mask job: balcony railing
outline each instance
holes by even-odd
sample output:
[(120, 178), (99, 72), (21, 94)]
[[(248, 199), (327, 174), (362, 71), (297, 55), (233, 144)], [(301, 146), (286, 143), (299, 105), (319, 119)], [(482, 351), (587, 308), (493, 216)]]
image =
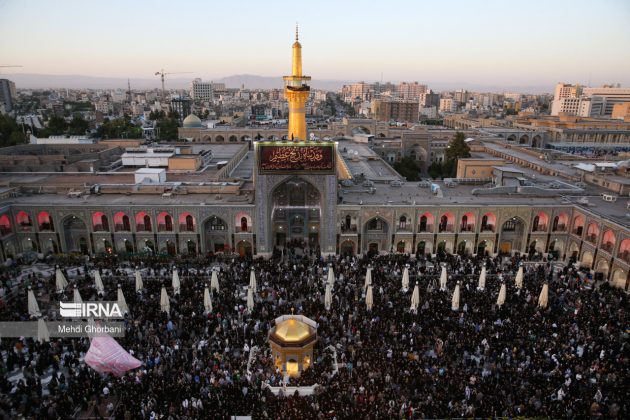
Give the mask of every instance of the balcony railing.
[(4, 236), (12, 232), (10, 228), (11, 227), (7, 227), (4, 226), (0, 227), (0, 234)]
[(398, 225), (398, 231), (405, 232), (411, 232), (412, 230), (411, 225), (409, 224), (405, 225)]
[(545, 225), (537, 225), (539, 226), (534, 226), (533, 230), (531, 231), (536, 232), (546, 232), (547, 230), (547, 226)]
[(126, 226), (122, 224), (115, 224), (115, 232), (126, 231), (131, 231), (130, 226)]
[(41, 223), (39, 226), (39, 230), (42, 231), (54, 231), (54, 228), (52, 224), (50, 223)]
[(433, 225), (428, 225), (424, 226), (420, 226), (419, 228), (419, 232), (424, 233), (432, 233), (434, 229)]
[(580, 236), (582, 235), (583, 231), (583, 227), (578, 227), (573, 230), (573, 234)]
[(614, 247), (614, 243), (610, 242), (606, 242), (601, 245), (601, 249), (602, 249), (607, 252), (612, 253), (612, 251)]
[(224, 225), (210, 225), (208, 228), (209, 230), (214, 231), (222, 231), (227, 229), (228, 228)]
[(252, 232), (252, 228), (251, 226), (247, 226), (244, 230), (242, 226), (236, 226), (235, 231), (237, 233), (250, 233)]
[(94, 232), (105, 232), (109, 231), (108, 227), (106, 227), (101, 224), (97, 224), (93, 226)]
[(480, 229), (482, 233), (483, 232), (494, 232), (494, 226), (490, 224), (486, 225), (482, 225)]
[(472, 224), (467, 224), (469, 225), (461, 225), (460, 227), (460, 231), (463, 232), (474, 232), (475, 228), (476, 227)]
[(179, 231), (182, 232), (194, 232), (195, 230), (195, 225), (190, 225), (190, 226), (186, 224), (180, 224), (179, 227)]
[(454, 232), (454, 225), (450, 224), (446, 225), (439, 225), (439, 232)]
[(151, 232), (151, 226), (146, 226), (143, 224), (137, 224), (136, 227), (136, 231), (139, 232)]
[(171, 232), (173, 231), (173, 227), (172, 225), (168, 226), (164, 224), (159, 224), (158, 227), (158, 232)]
[(558, 224), (554, 230), (554, 232), (562, 232), (566, 231), (566, 225), (562, 224)]
[(592, 234), (588, 235), (587, 235), (585, 239), (589, 242), (594, 243), (596, 242), (597, 236), (598, 235)]
[(617, 256), (627, 263), (630, 263), (630, 251), (625, 251), (621, 253)]

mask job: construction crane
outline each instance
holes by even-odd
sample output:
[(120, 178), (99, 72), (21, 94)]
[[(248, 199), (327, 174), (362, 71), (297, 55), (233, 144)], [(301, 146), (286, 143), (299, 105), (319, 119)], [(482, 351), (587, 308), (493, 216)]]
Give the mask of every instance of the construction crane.
[(0, 68), (12, 68), (23, 67), (22, 65), (0, 65)]
[(159, 75), (161, 76), (162, 92), (162, 101), (166, 100), (165, 99), (165, 75), (184, 74), (189, 74), (193, 72), (165, 72), (162, 68), (161, 71), (154, 72), (156, 76)]

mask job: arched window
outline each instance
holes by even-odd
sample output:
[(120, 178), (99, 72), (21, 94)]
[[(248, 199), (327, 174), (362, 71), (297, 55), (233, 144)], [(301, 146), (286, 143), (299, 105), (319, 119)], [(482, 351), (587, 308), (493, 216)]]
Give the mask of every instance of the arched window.
[(164, 212), (157, 214), (158, 232), (162, 232), (166, 231), (169, 232), (173, 231), (173, 223), (172, 216), (165, 212)]
[(241, 231), (243, 232), (247, 232), (248, 230), (248, 222), (247, 217), (243, 217), (245, 216), (241, 217), (240, 222)]
[(179, 215), (179, 230), (182, 232), (194, 232), (195, 230), (195, 220), (193, 216), (189, 213), (188, 212), (184, 212)]
[(114, 215), (114, 230), (115, 232), (124, 231), (131, 231), (130, 219), (129, 218), (124, 212), (119, 212), (115, 214)]
[(136, 231), (141, 232), (151, 232), (152, 230), (152, 225), (150, 216), (145, 212), (140, 212), (136, 214)]
[(588, 226), (586, 234), (586, 240), (592, 243), (596, 243), (598, 235), (599, 235), (599, 227), (596, 223), (592, 223), (588, 225)]
[(407, 227), (407, 217), (404, 215), (399, 218), (399, 229), (401, 230), (405, 230)]
[(26, 212), (22, 211), (20, 211), (16, 216), (16, 223), (21, 227), (31, 227), (32, 225), (32, 221), (30, 217)]
[(582, 235), (584, 226), (584, 219), (583, 217), (578, 215), (574, 218), (573, 225), (573, 233), (577, 235)]
[(5, 215), (0, 216), (0, 234), (4, 235), (10, 233), (11, 231), (11, 225), (9, 217), (5, 214)]
[(44, 211), (43, 211), (38, 214), (38, 220), (39, 230), (42, 231), (54, 231), (54, 227), (52, 219), (49, 213)]

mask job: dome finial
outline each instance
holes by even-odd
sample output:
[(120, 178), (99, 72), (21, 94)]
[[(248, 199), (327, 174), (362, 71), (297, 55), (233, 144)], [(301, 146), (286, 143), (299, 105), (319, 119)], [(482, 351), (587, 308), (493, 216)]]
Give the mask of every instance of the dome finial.
[(296, 25), (295, 40), (297, 41), (299, 40), (298, 29), (298, 23), (296, 20)]

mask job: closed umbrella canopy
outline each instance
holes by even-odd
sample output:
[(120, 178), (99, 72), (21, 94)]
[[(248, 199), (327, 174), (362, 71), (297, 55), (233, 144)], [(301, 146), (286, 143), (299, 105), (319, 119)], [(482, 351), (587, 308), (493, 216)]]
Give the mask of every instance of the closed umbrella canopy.
[(332, 265), (329, 265), (328, 270), (327, 284), (334, 285), (335, 281), (335, 276), (334, 271)]
[(548, 285), (549, 284), (545, 283), (542, 288), (538, 301), (538, 306), (542, 308), (546, 308), (548, 304)]
[(250, 272), (250, 280), (249, 287), (255, 292), (257, 289), (257, 282), (255, 272), (253, 268), (252, 268)]
[(452, 302), (452, 310), (457, 311), (459, 310), (460, 302), (460, 286), (459, 282), (458, 282), (453, 293)]
[(162, 286), (161, 292), (160, 303), (161, 311), (163, 312), (170, 313), (170, 304), (168, 295), (164, 286)]
[(123, 314), (129, 312), (129, 310), (120, 284), (118, 285), (117, 296), (117, 302), (120, 309)]
[(172, 279), (172, 285), (174, 293), (175, 294), (179, 294), (181, 285), (180, 286), (180, 281), (177, 269), (175, 269), (173, 270)]
[(366, 306), (368, 311), (372, 311), (371, 310), (373, 306), (373, 297), (372, 286), (370, 285), (368, 285), (366, 295), (365, 302), (366, 300)]
[(75, 284), (73, 294), (73, 302), (78, 303), (84, 302), (83, 301), (79, 291), (78, 287)]
[(523, 288), (523, 268), (524, 267), (520, 266), (517, 273), (515, 280), (515, 282), (516, 288), (521, 289)]
[(249, 313), (252, 313), (254, 308), (254, 302), (253, 293), (253, 289), (250, 287), (249, 286), (247, 293), (247, 309)]
[(402, 277), (402, 287), (404, 290), (408, 290), (409, 286), (409, 270), (407, 266), (404, 269)]
[(484, 265), (481, 271), (481, 273), (479, 277), (479, 280), (477, 289), (479, 290), (483, 290), (485, 289), (486, 275), (486, 269), (485, 265)]
[(419, 287), (417, 283), (416, 283), (412, 294), (411, 301), (411, 310), (415, 312), (417, 311), (419, 304)]
[(27, 296), (28, 298), (28, 310), (29, 316), (34, 316), (36, 317), (41, 315), (39, 307), (34, 295), (34, 293), (30, 287), (29, 287)]
[(135, 286), (136, 292), (141, 291), (143, 288), (143, 282), (140, 271), (136, 269), (135, 274)]
[(56, 285), (57, 291), (62, 291), (67, 287), (68, 283), (60, 268), (58, 267), (57, 266), (56, 273)]
[(441, 274), (440, 279), (440, 289), (441, 291), (445, 291), (447, 287), (447, 274), (446, 267), (444, 266), (442, 266)]
[(214, 271), (212, 272), (211, 281), (211, 289), (217, 292), (219, 292), (219, 284), (217, 275), (216, 271)]
[(213, 309), (211, 297), (209, 291), (208, 287), (207, 285), (204, 289), (204, 306), (206, 313), (211, 313)]
[(325, 301), (324, 301), (326, 309), (329, 310), (330, 310), (332, 303), (332, 287), (330, 283), (329, 282), (326, 286), (325, 293)]
[(97, 293), (101, 294), (104, 293), (104, 287), (101, 276), (98, 270), (94, 270), (94, 276), (95, 286)]
[(372, 268), (370, 267), (368, 267), (366, 271), (366, 274), (364, 287), (367, 288), (371, 285), (372, 285), (372, 279), (371, 272)]
[(497, 300), (497, 304), (500, 308), (505, 302), (506, 298), (506, 287), (505, 283), (502, 283), (498, 296)]
[(46, 341), (50, 341), (50, 334), (45, 322), (43, 318), (38, 319), (37, 338), (40, 343)]

